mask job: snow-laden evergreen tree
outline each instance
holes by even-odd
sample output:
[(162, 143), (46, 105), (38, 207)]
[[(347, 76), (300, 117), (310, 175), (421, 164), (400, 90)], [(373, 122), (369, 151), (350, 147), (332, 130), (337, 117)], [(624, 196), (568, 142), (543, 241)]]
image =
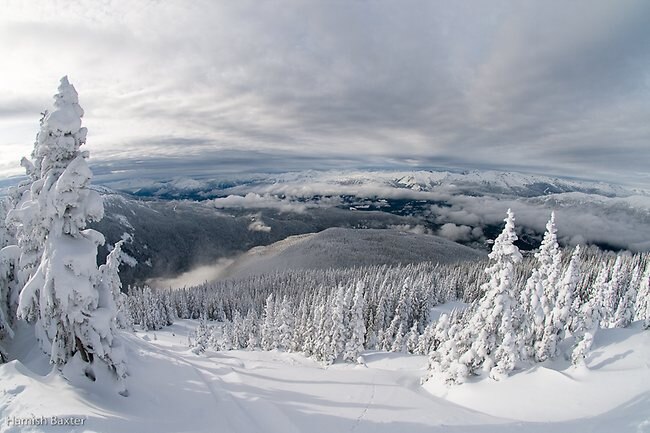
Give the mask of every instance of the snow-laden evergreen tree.
[(163, 321), (163, 326), (168, 326), (173, 324), (176, 318), (175, 314), (175, 310), (172, 305), (170, 290), (166, 290), (159, 294), (160, 299), (162, 308), (161, 314)]
[(478, 305), (477, 309), (468, 325), (470, 332), (476, 333), (476, 337), (472, 342), (470, 350), (462, 356), (464, 362), (467, 366), (470, 373), (476, 373), (480, 368), (489, 373), (491, 378), (500, 379), (514, 369), (516, 362), (520, 357), (517, 349), (513, 324), (513, 311), (518, 308), (516, 297), (517, 291), (514, 285), (515, 265), (522, 260), (522, 255), (514, 243), (517, 239), (514, 214), (508, 208), (504, 229), (495, 241), (489, 257), (492, 263), (485, 271), (491, 278), (482, 288), (484, 294)]
[(581, 307), (579, 313), (576, 317), (576, 323), (574, 333), (576, 340), (576, 344), (571, 355), (573, 365), (584, 365), (584, 360), (592, 345), (595, 336), (600, 328), (601, 320), (601, 301), (598, 295), (599, 292), (595, 292)]
[(108, 255), (106, 259), (106, 263), (99, 267), (101, 285), (101, 289), (111, 294), (117, 310), (116, 317), (116, 324), (118, 328), (125, 329), (133, 329), (133, 319), (128, 308), (128, 303), (126, 295), (122, 291), (122, 284), (119, 275), (119, 267), (122, 261), (122, 246), (125, 241), (121, 240), (114, 245), (114, 247)]
[(324, 360), (331, 363), (332, 354), (331, 353), (331, 338), (330, 331), (332, 327), (332, 318), (329, 312), (329, 306), (322, 297), (322, 294), (315, 310), (314, 319), (316, 334), (316, 340), (314, 346), (313, 354), (317, 359)]
[(345, 347), (347, 330), (344, 326), (347, 308), (346, 301), (346, 288), (344, 285), (340, 284), (335, 296), (332, 308), (331, 316), (330, 347), (325, 359), (326, 363), (333, 363), (342, 355)]
[(400, 324), (398, 329), (395, 334), (390, 350), (392, 352), (400, 353), (402, 352), (406, 352), (406, 334), (407, 332), (404, 325), (405, 323), (403, 320)]
[(432, 338), (425, 350), (422, 350), (425, 348), (420, 349), (422, 354), (428, 354), (435, 350), (439, 347), (442, 342), (446, 341), (449, 337), (449, 330), (452, 322), (457, 323), (454, 318), (458, 316), (457, 311), (455, 310), (450, 314), (442, 314), (438, 320), (435, 324), (433, 331)]
[(235, 349), (233, 342), (233, 324), (229, 319), (225, 319), (221, 327), (221, 339), (217, 342), (218, 346), (217, 346), (219, 350), (227, 351)]
[(418, 329), (419, 324), (416, 320), (413, 325), (409, 331), (406, 336), (406, 346), (407, 352), (412, 353), (417, 353), (418, 348), (418, 344), (420, 335)]
[(542, 300), (545, 296), (540, 274), (539, 269), (533, 269), (531, 275), (528, 279), (524, 288), (520, 294), (520, 309), (516, 320), (519, 331), (519, 340), (518, 345), (523, 359), (535, 358), (535, 345), (543, 339), (545, 320), (546, 319), (544, 309), (542, 306)]
[(650, 329), (650, 260), (647, 264), (640, 283), (635, 306), (635, 319), (644, 321), (643, 322), (644, 329)]
[(562, 253), (557, 240), (557, 230), (555, 222), (555, 212), (551, 212), (551, 217), (546, 226), (546, 231), (539, 250), (535, 255), (539, 263), (539, 269), (540, 277), (546, 299), (542, 299), (542, 307), (547, 318), (550, 314), (552, 309), (555, 304), (557, 293), (557, 284), (561, 278), (562, 268)]
[(400, 296), (395, 308), (394, 314), (389, 326), (384, 331), (382, 335), (382, 350), (397, 352), (403, 352), (405, 343), (403, 340), (408, 325), (408, 321), (411, 311), (411, 278), (407, 278), (402, 285)]
[(208, 347), (211, 335), (211, 328), (207, 324), (204, 317), (199, 321), (199, 325), (195, 329), (191, 336), (192, 343), (191, 344), (191, 349), (195, 354), (199, 354), (204, 352)]
[(0, 250), (0, 363), (6, 362), (8, 358), (2, 343), (4, 339), (12, 339), (14, 335), (13, 327), (18, 298), (19, 288), (17, 281), (16, 274), (20, 256), (20, 249), (15, 245), (8, 245)]
[(8, 338), (13, 338), (14, 334), (12, 327), (15, 319), (19, 291), (21, 287), (18, 282), (17, 273), (19, 269), (20, 249), (15, 243), (14, 237), (10, 228), (6, 225), (5, 220), (6, 214), (10, 206), (9, 200), (5, 199), (0, 199), (0, 363), (6, 362), (7, 357), (6, 353), (2, 345), (2, 341)]
[(307, 307), (307, 298), (303, 298), (300, 302), (296, 316), (291, 344), (290, 351), (297, 352), (304, 351), (302, 352), (311, 354), (313, 347), (312, 336), (307, 334), (314, 331), (310, 329), (309, 310)]
[(568, 265), (563, 274), (557, 290), (557, 297), (553, 312), (554, 321), (558, 329), (561, 328), (568, 330), (571, 319), (576, 316), (577, 313), (575, 300), (578, 296), (578, 288), (581, 278), (581, 249), (579, 245), (574, 249)]
[(245, 347), (247, 338), (244, 334), (244, 328), (243, 319), (240, 312), (236, 309), (232, 314), (232, 322), (231, 320), (232, 328), (232, 346), (234, 350), (237, 350)]
[[(35, 199), (42, 186), (43, 181), (39, 179), (40, 170), (36, 170), (33, 163), (26, 158), (22, 158), (21, 165), (25, 168), (28, 179), (22, 182), (16, 187), (9, 188), (9, 194), (11, 198), (11, 203), (7, 205), (8, 211), (4, 219), (5, 225), (5, 235), (12, 233), (16, 244), (19, 248), (20, 254), (13, 278), (15, 284), (22, 288), (33, 274), (38, 266), (42, 253), (43, 244), (47, 235), (47, 229), (43, 223), (43, 218), (39, 204)], [(36, 155), (39, 145), (38, 135), (32, 155), (36, 160)], [(45, 112), (41, 120), (41, 130), (48, 114)]]
[(597, 302), (597, 306), (599, 311), (600, 322), (599, 327), (607, 327), (607, 324), (604, 319), (605, 300), (604, 300), (608, 285), (610, 271), (608, 261), (604, 261), (600, 263), (599, 269), (591, 288), (591, 299)]
[(271, 350), (277, 348), (277, 331), (275, 327), (275, 304), (273, 295), (269, 295), (266, 300), (263, 315), (263, 322), (261, 332), (261, 345), (264, 350)]
[[(388, 304), (386, 294), (384, 290), (382, 290), (378, 300), (374, 317), (372, 323), (373, 327), (369, 334), (375, 336), (377, 342), (368, 342), (372, 344), (369, 348), (374, 349), (380, 349), (384, 346), (386, 318), (388, 315)], [(385, 281), (383, 285), (385, 286)]]
[(357, 281), (353, 300), (352, 301), (352, 307), (350, 323), (351, 327), (351, 335), (345, 346), (345, 350), (343, 358), (347, 361), (356, 362), (359, 358), (364, 349), (364, 346), (366, 330), (364, 314), (365, 305), (364, 290), (364, 283), (361, 281)]
[(636, 263), (627, 282), (624, 287), (612, 320), (612, 324), (614, 327), (623, 328), (629, 326), (635, 315), (635, 308), (637, 293), (641, 279), (641, 271), (638, 263)]
[(472, 331), (467, 328), (467, 322), (463, 320), (461, 316), (453, 316), (450, 320), (447, 330), (447, 338), (430, 354), (429, 363), (430, 376), (439, 376), (447, 383), (456, 384), (463, 383), (471, 372), (468, 367), (472, 362), (472, 353), (470, 349), (472, 342)]
[(244, 327), (247, 334), (246, 347), (249, 351), (259, 347), (260, 343), (258, 323), (258, 318), (255, 310), (251, 309), (248, 313), (244, 319)]
[(6, 223), (6, 218), (9, 211), (12, 207), (10, 201), (7, 197), (3, 197), (5, 198), (0, 198), (0, 249), (1, 249), (9, 245), (15, 244), (15, 237), (10, 227)]
[(187, 293), (186, 289), (182, 289), (178, 292), (179, 294), (177, 306), (177, 314), (179, 318), (184, 319), (188, 319), (191, 317), (189, 309)]
[(579, 271), (580, 267), (580, 248), (576, 247), (569, 264), (558, 286), (557, 294), (555, 304), (549, 319), (547, 320), (542, 339), (539, 343), (537, 351), (537, 356), (539, 360), (551, 359), (558, 356), (559, 344), (563, 339), (566, 331), (568, 327), (568, 323), (572, 316), (572, 310), (574, 302), (575, 293), (580, 277)]
[[(104, 361), (121, 382), (126, 376), (125, 355), (115, 331), (116, 308), (113, 294), (104, 289), (96, 260), (98, 246), (105, 242), (102, 234), (86, 227), (88, 222), (101, 220), (104, 211), (101, 196), (89, 187), (92, 174), (86, 161), (89, 153), (79, 150), (86, 140), (87, 129), (81, 126), (82, 109), (79, 105), (76, 91), (64, 76), (55, 97), (54, 110), (43, 117), (33, 153), (34, 181), (11, 216), (25, 228), (34, 228), (34, 240), (43, 242), (42, 253), (37, 267), (21, 291), (18, 312), (21, 317), (35, 322), (36, 334), (43, 350), (50, 355), (51, 362), (61, 368), (77, 355), (85, 364), (85, 374), (94, 379), (93, 366), (100, 360)], [(23, 254), (33, 254), (32, 250), (23, 250)]]
[(276, 318), (276, 324), (278, 343), (278, 348), (285, 351), (290, 351), (292, 346), (292, 342), (294, 330), (294, 320), (290, 303), (285, 297), (280, 304)]
[(435, 331), (437, 323), (439, 323), (442, 317), (436, 322), (432, 322), (428, 324), (420, 335), (419, 335), (416, 348), (414, 352), (416, 354), (423, 355), (427, 355), (431, 352), (437, 348), (437, 345), (434, 346)]
[[(532, 292), (528, 301), (530, 307), (523, 307), (528, 316), (528, 324), (524, 325), (524, 329), (528, 328), (528, 332), (523, 332), (527, 337), (526, 346), (523, 350), (528, 354), (533, 349), (536, 361), (542, 361), (547, 359), (546, 346), (541, 343), (545, 335), (549, 336), (553, 329), (553, 309), (557, 299), (558, 284), (561, 277), (562, 267), (562, 254), (557, 239), (557, 229), (555, 223), (555, 213), (551, 212), (551, 217), (546, 226), (546, 230), (539, 250), (535, 255), (538, 265), (527, 285), (530, 284)], [(524, 292), (528, 295), (528, 286)]]
[(131, 310), (134, 315), (134, 322), (140, 325), (141, 328), (146, 331), (151, 330), (158, 330), (165, 326), (167, 323), (165, 315), (165, 307), (161, 299), (159, 291), (155, 291), (146, 285), (141, 291), (141, 305), (135, 306)]
[(614, 325), (614, 321), (615, 313), (617, 309), (620, 297), (620, 293), (624, 290), (625, 272), (623, 265), (623, 257), (618, 255), (611, 271), (610, 279), (604, 287), (604, 291), (602, 311), (602, 319), (604, 327), (610, 327)]

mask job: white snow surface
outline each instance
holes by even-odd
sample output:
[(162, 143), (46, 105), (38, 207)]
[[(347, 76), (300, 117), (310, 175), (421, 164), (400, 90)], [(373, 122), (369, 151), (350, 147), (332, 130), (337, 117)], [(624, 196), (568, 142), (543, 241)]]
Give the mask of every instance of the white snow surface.
[[(32, 360), (26, 364), (16, 361), (0, 366), (0, 417), (0, 432), (34, 431), (57, 432), (270, 432), (286, 433), (301, 432), (415, 432), (613, 432), (648, 433), (650, 428), (650, 333), (635, 325), (629, 329), (604, 330), (599, 333), (585, 369), (578, 369), (563, 361), (538, 365), (499, 382), (487, 380), (451, 387), (432, 381), (420, 386), (420, 378), (426, 374), (427, 358), (422, 356), (364, 352), (364, 365), (338, 364), (326, 367), (299, 354), (249, 351), (213, 352), (197, 355), (187, 349), (187, 336), (196, 325), (195, 321), (184, 320), (161, 331), (123, 334), (130, 361), (129, 397), (120, 397), (100, 376), (94, 385), (81, 377), (67, 382), (57, 373), (50, 373), (44, 358), (24, 346), (26, 327), (21, 329), (11, 350)], [(7, 425), (6, 417), (40, 416), (83, 417), (85, 425), (78, 427), (45, 426), (16, 428)]]
[(476, 260), (484, 257), (484, 253), (434, 235), (420, 234), (391, 229), (352, 229), (335, 227), (316, 233), (292, 236), (267, 246), (254, 247), (224, 269), (220, 277), (237, 277), (262, 274), (290, 269), (321, 269), (383, 264), (403, 264), (430, 261), (440, 263), (449, 263), (467, 260)]

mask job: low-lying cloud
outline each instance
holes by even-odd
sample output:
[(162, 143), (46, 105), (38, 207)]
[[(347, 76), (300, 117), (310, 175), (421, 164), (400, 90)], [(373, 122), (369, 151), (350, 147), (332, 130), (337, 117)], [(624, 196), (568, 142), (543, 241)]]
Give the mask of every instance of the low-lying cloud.
[[(438, 225), (438, 235), (460, 242), (486, 241), (482, 230), (487, 226), (502, 224), (507, 208), (513, 209), (519, 230), (543, 233), (551, 212), (556, 211), (558, 237), (565, 244), (593, 243), (638, 251), (650, 251), (650, 197), (646, 193), (640, 194), (603, 184), (584, 183), (544, 177), (518, 177), (513, 174), (505, 177), (507, 183), (490, 173), (453, 174), (386, 172), (335, 172), (281, 174), (256, 184), (233, 187), (231, 191), (255, 190), (244, 195), (232, 195), (212, 201), (216, 207), (271, 208), (287, 212), (304, 212), (307, 208), (341, 206), (344, 195), (376, 203), (380, 199), (411, 200), (420, 204), (430, 203), (428, 219)], [(544, 193), (525, 189), (542, 182), (549, 188), (583, 190), (557, 193)]]
[(159, 278), (148, 280), (147, 284), (155, 288), (172, 289), (176, 289), (195, 286), (207, 282), (214, 281), (220, 278), (224, 275), (226, 269), (234, 262), (234, 258), (222, 258), (211, 264), (198, 266), (186, 272), (171, 278)]

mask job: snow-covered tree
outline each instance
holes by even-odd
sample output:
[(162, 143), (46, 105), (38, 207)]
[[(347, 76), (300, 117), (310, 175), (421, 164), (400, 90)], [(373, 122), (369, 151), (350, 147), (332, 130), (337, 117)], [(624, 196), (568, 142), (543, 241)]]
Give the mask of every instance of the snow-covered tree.
[(414, 352), (415, 354), (426, 355), (437, 348), (437, 345), (434, 346), (435, 332), (436, 326), (440, 320), (439, 318), (438, 322), (432, 322), (428, 324), (418, 338), (417, 345)]
[(345, 350), (343, 358), (348, 361), (356, 362), (364, 349), (366, 329), (364, 315), (365, 302), (364, 293), (364, 285), (362, 281), (357, 281), (353, 300), (350, 323), (351, 327), (351, 335), (345, 346)]
[(622, 255), (618, 255), (611, 271), (611, 275), (608, 283), (604, 286), (602, 312), (602, 319), (604, 327), (610, 327), (614, 325), (614, 319), (620, 298), (621, 292), (624, 292), (625, 271), (623, 267), (623, 259)]
[(398, 329), (395, 334), (390, 350), (392, 352), (406, 352), (406, 330), (404, 324), (406, 322), (401, 322)]
[(450, 314), (445, 313), (440, 316), (437, 322), (429, 324), (422, 335), (419, 342), (418, 353), (425, 354), (429, 354), (434, 351), (445, 341), (449, 338), (449, 330), (452, 323), (452, 317), (457, 317), (457, 312), (455, 311)]
[(8, 245), (0, 250), (0, 363), (5, 363), (8, 359), (2, 344), (3, 340), (14, 337), (13, 325), (17, 303), (19, 290), (16, 275), (20, 254), (20, 249), (15, 245)]
[(5, 199), (0, 199), (0, 363), (4, 362), (8, 359), (1, 343), (6, 338), (13, 338), (14, 333), (12, 327), (15, 316), (20, 286), (18, 282), (17, 273), (19, 268), (20, 248), (14, 244), (15, 240), (10, 228), (5, 222), (6, 215), (10, 206), (9, 200)]
[(263, 315), (263, 322), (261, 332), (261, 345), (264, 350), (271, 350), (277, 348), (277, 331), (275, 325), (275, 304), (273, 295), (269, 295), (266, 300)]
[(517, 323), (516, 327), (519, 329), (519, 349), (523, 359), (529, 359), (535, 357), (535, 345), (543, 338), (545, 319), (546, 319), (544, 309), (542, 306), (542, 300), (545, 296), (539, 270), (534, 268), (531, 275), (528, 279), (524, 288), (520, 294), (520, 308), (518, 316), (516, 317)]
[(243, 325), (246, 332), (247, 338), (245, 347), (250, 350), (252, 350), (259, 347), (260, 343), (258, 322), (258, 318), (255, 310), (250, 309), (248, 313), (244, 319), (244, 323)]
[(564, 337), (569, 321), (573, 315), (572, 310), (574, 302), (576, 288), (579, 282), (580, 256), (580, 249), (578, 246), (574, 252), (567, 268), (558, 287), (555, 304), (550, 316), (546, 321), (543, 335), (537, 349), (537, 356), (539, 360), (551, 359), (557, 356), (560, 343)]
[(338, 287), (332, 308), (331, 319), (331, 327), (330, 336), (331, 336), (329, 353), (327, 355), (326, 362), (331, 363), (336, 361), (343, 353), (345, 346), (347, 329), (344, 326), (347, 307), (346, 304), (346, 288), (342, 284)]
[(119, 275), (119, 267), (122, 261), (121, 254), (124, 241), (120, 240), (114, 247), (108, 255), (105, 263), (99, 267), (100, 277), (100, 290), (105, 290), (112, 295), (117, 311), (116, 316), (116, 323), (118, 328), (125, 329), (131, 329), (133, 326), (133, 319), (129, 310), (126, 296), (122, 291), (122, 284)]
[(629, 326), (635, 315), (635, 307), (637, 295), (637, 290), (639, 287), (639, 283), (641, 280), (641, 271), (637, 263), (636, 264), (623, 290), (613, 317), (612, 320), (612, 324), (614, 327), (623, 328)]
[(467, 323), (461, 321), (459, 316), (455, 316), (455, 320), (450, 321), (447, 332), (447, 337), (430, 355), (429, 364), (430, 376), (439, 376), (447, 383), (458, 384), (464, 382), (471, 372), (468, 366), (471, 365), (473, 355), (470, 349), (472, 342), (471, 330), (467, 329)]
[(635, 320), (643, 320), (643, 325), (645, 329), (650, 329), (650, 262), (648, 262), (640, 283), (635, 306)]
[(485, 270), (491, 279), (482, 287), (484, 295), (478, 304), (478, 308), (469, 322), (470, 331), (476, 333), (476, 337), (472, 343), (469, 351), (462, 357), (470, 372), (475, 372), (482, 367), (484, 371), (489, 372), (492, 378), (499, 379), (514, 369), (516, 362), (519, 358), (515, 338), (515, 330), (513, 326), (513, 312), (517, 307), (516, 295), (517, 291), (514, 285), (514, 265), (522, 260), (522, 255), (514, 243), (517, 239), (514, 214), (508, 208), (504, 229), (495, 241), (489, 257), (493, 263)]
[(557, 294), (557, 285), (561, 277), (562, 267), (562, 253), (557, 240), (557, 230), (555, 222), (555, 212), (552, 212), (550, 219), (547, 223), (545, 233), (539, 250), (535, 255), (539, 265), (538, 270), (540, 274), (540, 280), (544, 291), (545, 299), (541, 297), (542, 305), (546, 317), (549, 317), (556, 300)]
[(333, 362), (331, 351), (331, 339), (330, 331), (332, 327), (332, 318), (329, 312), (329, 307), (322, 298), (322, 296), (319, 296), (320, 300), (317, 304), (314, 316), (314, 320), (316, 332), (316, 339), (314, 345), (313, 353), (316, 358), (328, 362)]
[(584, 360), (592, 345), (595, 336), (600, 328), (601, 320), (601, 303), (596, 291), (593, 296), (584, 303), (575, 319), (576, 319), (574, 334), (576, 338), (576, 344), (571, 355), (573, 365), (584, 365)]
[[(97, 247), (105, 242), (102, 234), (86, 227), (88, 222), (100, 220), (104, 212), (102, 200), (97, 192), (89, 188), (92, 173), (86, 161), (89, 153), (79, 150), (86, 140), (87, 129), (80, 126), (83, 109), (79, 106), (77, 91), (64, 76), (55, 97), (54, 110), (43, 117), (32, 157), (34, 181), (11, 216), (25, 228), (35, 228), (34, 237), (29, 240), (43, 242), (42, 253), (37, 267), (21, 291), (18, 312), (21, 317), (35, 322), (37, 336), (44, 351), (50, 355), (51, 362), (62, 368), (76, 355), (86, 363), (85, 372), (88, 377), (94, 378), (93, 366), (101, 358), (121, 381), (126, 375), (125, 357), (115, 330), (116, 308), (112, 292), (102, 289), (101, 276), (96, 263)], [(23, 249), (23, 254), (32, 253)]]
[(195, 329), (191, 336), (192, 341), (191, 344), (191, 349), (195, 354), (199, 354), (204, 352), (208, 347), (212, 331), (212, 330), (207, 324), (205, 318), (203, 318), (199, 321), (199, 325)]
[(416, 321), (410, 329), (406, 336), (406, 348), (409, 353), (416, 353), (418, 348), (418, 344), (420, 335), (418, 331), (418, 322)]
[(275, 326), (277, 330), (278, 348), (285, 351), (290, 351), (292, 346), (292, 342), (294, 330), (294, 320), (290, 303), (285, 297), (279, 306)]

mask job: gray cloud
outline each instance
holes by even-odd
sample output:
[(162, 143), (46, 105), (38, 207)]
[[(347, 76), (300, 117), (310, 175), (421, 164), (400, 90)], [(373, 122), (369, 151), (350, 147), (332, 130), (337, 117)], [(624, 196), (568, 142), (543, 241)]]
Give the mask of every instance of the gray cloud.
[[(320, 168), (317, 157), (362, 161), (367, 157), (378, 163), (421, 166), (446, 164), (523, 169), (650, 185), (644, 161), (650, 160), (650, 74), (650, 3), (643, 0), (554, 2), (476, 1), (357, 2), (339, 1), (216, 2), (202, 1), (138, 2), (138, 6), (115, 0), (98, 5), (87, 1), (29, 7), (9, 1), (0, 20), (0, 48), (14, 60), (4, 64), (0, 91), (11, 96), (0, 104), (0, 129), (20, 118), (24, 134), (11, 134), (10, 144), (25, 142), (24, 154), (29, 153), (39, 114), (61, 75), (68, 73), (79, 91), (90, 133), (88, 145), (95, 159), (112, 164), (125, 159), (174, 158), (180, 160), (218, 151), (256, 152), (309, 157), (310, 168)], [(42, 55), (43, 41), (56, 48), (57, 56)], [(4, 157), (17, 160), (15, 151)]]

